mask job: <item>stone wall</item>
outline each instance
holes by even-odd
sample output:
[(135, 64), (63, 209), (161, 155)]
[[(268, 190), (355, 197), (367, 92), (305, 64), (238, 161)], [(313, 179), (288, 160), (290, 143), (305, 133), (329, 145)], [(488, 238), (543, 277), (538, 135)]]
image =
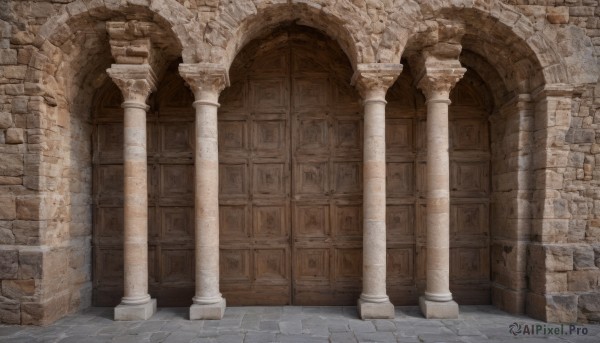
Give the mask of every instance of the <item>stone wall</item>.
[(105, 70), (113, 63), (106, 27), (106, 21), (144, 21), (152, 23), (151, 45), (168, 61), (181, 56), (184, 63), (211, 62), (229, 65), (246, 43), (264, 34), (282, 22), (293, 21), (322, 30), (338, 42), (355, 68), (357, 63), (398, 63), (403, 55), (443, 41), (440, 28), (461, 20), (467, 24), (460, 61), (481, 76), (494, 96), (495, 111), (491, 118), (493, 194), (492, 280), (494, 304), (511, 312), (522, 312), (551, 322), (600, 321), (600, 166), (600, 88), (598, 66), (600, 51), (600, 7), (596, 0), (518, 0), (412, 1), (380, 0), (358, 1), (255, 0), (239, 1), (197, 0), (28, 0), (22, 1), (0, 1), (0, 323), (45, 324), (91, 303), (91, 105), (94, 92), (105, 80)]

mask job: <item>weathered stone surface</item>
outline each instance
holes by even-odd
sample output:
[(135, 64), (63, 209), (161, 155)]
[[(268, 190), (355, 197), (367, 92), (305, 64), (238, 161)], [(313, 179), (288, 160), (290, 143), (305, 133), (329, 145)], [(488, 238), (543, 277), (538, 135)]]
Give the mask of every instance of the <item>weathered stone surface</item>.
[(9, 128), (13, 125), (12, 115), (10, 113), (4, 112), (0, 112), (0, 129), (4, 129)]
[(577, 307), (578, 295), (546, 295), (546, 316), (545, 320), (550, 322), (561, 323), (571, 323), (577, 321)]
[(24, 170), (23, 161), (23, 156), (19, 154), (8, 153), (4, 153), (0, 151), (0, 161), (3, 161), (0, 164), (0, 176), (19, 176), (23, 175), (23, 168)]
[(547, 13), (547, 18), (550, 23), (555, 24), (567, 24), (569, 21), (569, 8), (565, 6), (558, 6), (556, 7), (549, 7), (546, 9)]
[(17, 197), (16, 203), (17, 205), (17, 219), (24, 220), (38, 220), (51, 219), (56, 214), (59, 204), (59, 200), (57, 197), (50, 195), (35, 195), (31, 196), (23, 196)]
[(5, 140), (7, 144), (22, 144), (24, 141), (24, 130), (19, 128), (9, 128), (8, 130), (7, 128)]
[(567, 272), (568, 278), (568, 290), (574, 292), (583, 292), (596, 291), (600, 290), (600, 269), (595, 269), (593, 270), (587, 270), (571, 271)]
[(579, 316), (578, 320), (585, 322), (591, 321), (596, 322), (600, 321), (600, 294), (596, 293), (589, 293), (580, 295), (578, 301), (579, 312)]
[(36, 285), (34, 279), (29, 279), (25, 280), (2, 280), (2, 292), (3, 296), (13, 299), (19, 299), (25, 296), (33, 296), (35, 293)]
[(0, 244), (8, 245), (13, 244), (14, 244), (15, 240), (15, 238), (12, 229), (12, 221), (10, 221), (0, 220)]
[(46, 223), (42, 221), (30, 221), (14, 220), (12, 227), (12, 232), (14, 236), (14, 239), (17, 244), (32, 245), (39, 243), (40, 230), (46, 229)]
[(20, 251), (18, 260), (19, 268), (19, 279), (38, 279), (42, 278), (43, 268), (43, 254), (41, 251), (31, 250), (24, 250)]
[(8, 324), (21, 324), (20, 311), (20, 303), (18, 300), (12, 299), (2, 296), (0, 296), (0, 322)]
[(13, 279), (17, 278), (19, 265), (18, 260), (19, 262), (19, 252), (15, 250), (6, 250), (6, 248), (2, 248), (0, 251), (0, 279), (4, 280), (5, 279)]
[(0, 220), (11, 220), (16, 218), (16, 205), (15, 198), (13, 197), (8, 196), (4, 196), (0, 194)]
[(26, 325), (30, 325), (34, 324), (39, 325), (45, 325), (55, 321), (68, 313), (69, 297), (68, 292), (61, 292), (63, 293), (54, 294), (48, 300), (41, 302), (25, 302), (21, 303), (21, 324)]
[(594, 250), (591, 246), (587, 245), (585, 246), (578, 246), (574, 248), (573, 252), (574, 270), (596, 269), (595, 262), (595, 257)]

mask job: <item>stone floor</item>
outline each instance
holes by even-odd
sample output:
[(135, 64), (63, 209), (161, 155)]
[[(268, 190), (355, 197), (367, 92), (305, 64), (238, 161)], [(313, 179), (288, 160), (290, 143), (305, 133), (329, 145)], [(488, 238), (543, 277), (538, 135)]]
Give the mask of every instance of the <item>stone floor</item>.
[[(422, 317), (417, 307), (397, 307), (395, 320), (382, 320), (364, 321), (357, 319), (356, 307), (228, 307), (224, 319), (219, 321), (188, 321), (186, 308), (159, 308), (158, 313), (146, 322), (113, 322), (111, 308), (92, 308), (80, 313), (66, 317), (48, 327), (31, 327), (0, 325), (0, 342), (54, 342), (69, 343), (130, 342), (252, 342), (260, 343), (273, 342), (513, 342), (600, 342), (600, 325), (579, 325), (580, 335), (568, 334), (569, 326), (563, 326), (563, 332), (555, 335), (542, 332), (529, 334), (524, 334), (532, 325), (540, 329), (561, 329), (560, 325), (547, 324), (527, 317), (510, 315), (491, 306), (462, 306), (459, 320), (427, 320)], [(515, 330), (521, 329), (521, 333), (514, 335), (510, 332), (511, 326)], [(587, 331), (586, 336), (580, 333)]]

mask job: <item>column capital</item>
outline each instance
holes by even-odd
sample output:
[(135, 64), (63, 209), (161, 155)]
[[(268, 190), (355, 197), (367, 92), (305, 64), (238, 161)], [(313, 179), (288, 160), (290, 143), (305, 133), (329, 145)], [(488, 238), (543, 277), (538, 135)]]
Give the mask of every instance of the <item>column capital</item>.
[(221, 91), (230, 85), (230, 83), (227, 69), (223, 65), (212, 63), (201, 63), (197, 64), (179, 64), (179, 73), (194, 92), (196, 101), (212, 101), (216, 102)]
[(146, 106), (146, 99), (156, 88), (157, 79), (153, 69), (147, 64), (132, 65), (128, 64), (113, 64), (107, 71), (108, 74), (121, 91), (125, 102), (124, 103), (136, 104)]
[(458, 61), (454, 63), (448, 64), (441, 66), (425, 66), (422, 75), (417, 83), (417, 87), (422, 90), (426, 97), (427, 101), (449, 101), (449, 94), (451, 90), (462, 77), (465, 73), (466, 69), (462, 67)]
[(387, 63), (363, 63), (357, 65), (356, 71), (354, 72), (351, 83), (356, 86), (364, 102), (365, 101), (385, 101), (385, 95), (389, 87), (391, 87), (402, 71), (403, 67), (401, 64)]

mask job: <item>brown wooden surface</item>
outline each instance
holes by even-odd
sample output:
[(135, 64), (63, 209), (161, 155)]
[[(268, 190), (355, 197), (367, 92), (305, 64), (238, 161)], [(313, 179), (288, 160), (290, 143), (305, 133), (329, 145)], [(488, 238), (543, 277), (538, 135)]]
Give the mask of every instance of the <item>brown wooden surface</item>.
[[(362, 270), (362, 120), (358, 94), (349, 83), (352, 73), (349, 62), (335, 43), (312, 31), (288, 29), (248, 45), (239, 55), (230, 70), (232, 85), (221, 94), (219, 116), (220, 277), (222, 291), (229, 305), (354, 305), (360, 293)], [(148, 114), (149, 204), (149, 291), (161, 306), (189, 306), (194, 292), (193, 153), (194, 127), (193, 97), (178, 75), (175, 64), (160, 83), (158, 92), (150, 98), (151, 109)], [(425, 287), (425, 257), (426, 253), (425, 108), (423, 96), (415, 88), (406, 65), (404, 72), (388, 93), (386, 128), (387, 167), (387, 249), (388, 293), (394, 305), (416, 304)], [(485, 304), (490, 302), (489, 276), (489, 146), (487, 113), (478, 100), (478, 93), (469, 84), (467, 75), (453, 91), (450, 113), (451, 209), (451, 290), (460, 304)], [(122, 243), (123, 218), (122, 197), (123, 182), (122, 167), (123, 136), (121, 98), (117, 88), (110, 84), (98, 94), (95, 119), (93, 169), (94, 216), (93, 245), (93, 265), (94, 305), (113, 306), (120, 302), (123, 280)]]
[(229, 304), (264, 304), (343, 305), (354, 304), (360, 291), (362, 228), (362, 126), (358, 96), (349, 84), (352, 71), (342, 52), (330, 41), (318, 35), (298, 32), (291, 30), (273, 38), (278, 44), (256, 42), (245, 50), (232, 68), (232, 87), (223, 92), (219, 117), (220, 152), (221, 288)]

